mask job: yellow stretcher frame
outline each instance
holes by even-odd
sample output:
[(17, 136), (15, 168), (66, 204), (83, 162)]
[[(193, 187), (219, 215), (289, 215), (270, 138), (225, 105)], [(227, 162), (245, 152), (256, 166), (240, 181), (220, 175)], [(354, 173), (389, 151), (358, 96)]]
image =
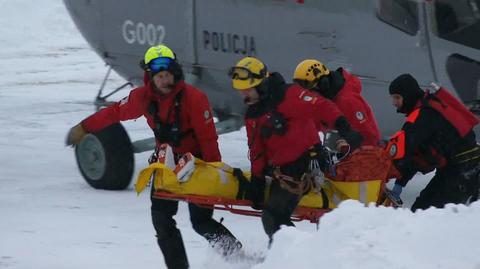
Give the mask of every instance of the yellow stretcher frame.
[[(247, 200), (236, 200), (239, 184), (238, 180), (233, 174), (233, 168), (222, 162), (205, 162), (199, 159), (195, 159), (195, 169), (189, 181), (179, 183), (173, 170), (161, 163), (153, 163), (140, 172), (135, 187), (138, 194), (143, 191), (152, 179), (155, 191), (152, 197), (160, 199), (167, 199), (191, 202), (202, 206), (229, 211), (236, 214), (259, 216), (262, 212), (244, 208), (251, 206), (251, 202)], [(318, 219), (332, 209), (337, 207), (340, 202), (347, 199), (357, 200), (367, 205), (371, 203), (379, 204), (383, 198), (383, 190), (385, 186), (385, 180), (377, 179), (349, 182), (344, 180), (338, 181), (327, 178), (321, 189), (314, 189), (302, 198), (292, 219), (296, 221), (307, 220), (314, 223), (318, 223)], [(249, 181), (250, 176), (249, 172), (243, 172)]]

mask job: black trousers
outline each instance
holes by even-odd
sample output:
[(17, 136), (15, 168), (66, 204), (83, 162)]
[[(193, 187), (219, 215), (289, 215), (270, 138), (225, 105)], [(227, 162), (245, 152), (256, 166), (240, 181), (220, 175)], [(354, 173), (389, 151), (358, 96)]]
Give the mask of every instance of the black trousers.
[[(178, 201), (158, 199), (151, 197), (152, 204), (151, 209), (152, 220), (156, 233), (158, 244), (163, 254), (165, 262), (168, 268), (188, 268), (189, 266), (186, 252), (180, 232), (173, 217), (178, 212)], [(223, 255), (227, 255), (241, 248), (241, 244), (226, 227), (212, 218), (213, 214), (213, 209), (200, 207), (193, 204), (189, 203), (189, 210), (192, 226), (195, 231), (207, 239), (211, 246), (219, 250)]]
[(477, 162), (472, 162), (461, 165), (450, 165), (442, 169), (437, 170), (436, 174), (422, 191), (413, 204), (411, 210), (415, 211), (418, 209), (425, 209), (431, 206), (439, 208), (443, 208), (448, 203), (463, 204), (475, 201), (478, 199), (480, 184), (480, 164)]
[[(269, 237), (271, 243), (273, 239), (273, 234), (280, 229), (280, 225), (295, 226), (291, 221), (291, 216), (303, 195), (295, 194), (281, 187), (279, 181), (274, 179), (271, 184), (269, 197), (265, 204), (262, 214), (262, 222), (266, 233)], [(280, 167), (281, 173), (287, 176), (289, 176), (299, 181), (304, 173), (307, 171), (309, 159), (303, 156), (295, 162)]]

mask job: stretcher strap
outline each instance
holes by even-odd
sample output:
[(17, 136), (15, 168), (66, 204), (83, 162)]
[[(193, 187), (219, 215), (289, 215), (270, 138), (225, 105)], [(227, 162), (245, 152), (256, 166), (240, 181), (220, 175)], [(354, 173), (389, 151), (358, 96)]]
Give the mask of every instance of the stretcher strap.
[(284, 189), (293, 194), (299, 195), (303, 195), (307, 193), (312, 189), (313, 185), (312, 177), (310, 173), (304, 173), (299, 179), (282, 174), (279, 168), (276, 168), (273, 172), (273, 178), (279, 181), (280, 187)]

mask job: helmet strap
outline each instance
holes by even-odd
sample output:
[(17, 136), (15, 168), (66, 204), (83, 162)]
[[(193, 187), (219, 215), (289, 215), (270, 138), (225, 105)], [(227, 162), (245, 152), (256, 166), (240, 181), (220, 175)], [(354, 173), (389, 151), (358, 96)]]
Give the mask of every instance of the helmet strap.
[[(257, 92), (260, 100), (264, 100), (268, 98), (270, 96), (268, 95), (269, 87), (268, 78), (264, 78), (261, 83), (254, 88), (258, 91)], [(253, 82), (253, 77), (252, 80)]]
[(331, 85), (330, 84), (330, 80), (328, 75), (326, 75), (321, 77), (320, 77), (317, 84), (318, 88), (322, 91), (327, 91), (329, 90)]

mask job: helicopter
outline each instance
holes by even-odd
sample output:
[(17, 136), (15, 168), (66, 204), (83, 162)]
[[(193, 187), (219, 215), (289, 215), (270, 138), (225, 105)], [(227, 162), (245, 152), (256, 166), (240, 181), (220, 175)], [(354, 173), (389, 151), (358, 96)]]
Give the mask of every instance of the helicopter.
[[(142, 85), (144, 74), (138, 63), (148, 47), (163, 43), (174, 50), (184, 70), (188, 82), (203, 90), (207, 94), (218, 121), (216, 125), (219, 134), (237, 130), (243, 125), (242, 116), (245, 108), (241, 99), (233, 90), (226, 71), (244, 56), (255, 56), (262, 60), (270, 71), (278, 71), (288, 79), (292, 77), (296, 65), (304, 59), (318, 59), (331, 70), (342, 67), (360, 78), (363, 89), (362, 94), (372, 107), (383, 136), (387, 137), (401, 127), (402, 118), (391, 106), (387, 88), (392, 79), (403, 73), (412, 73), (424, 89), (433, 81), (438, 82), (448, 89), (476, 114), (480, 114), (480, 0), (234, 0), (136, 0), (64, 0), (65, 5), (80, 32), (109, 68), (95, 101), (98, 107), (108, 104), (107, 98), (129, 85)], [(107, 189), (123, 189), (129, 185), (133, 172), (133, 154), (153, 149), (155, 145), (154, 138), (131, 142), (126, 131), (119, 123), (96, 134), (90, 135), (76, 148), (77, 163), (82, 174), (89, 184), (96, 188)], [(125, 79), (126, 83), (104, 95), (107, 79), (112, 69)]]

